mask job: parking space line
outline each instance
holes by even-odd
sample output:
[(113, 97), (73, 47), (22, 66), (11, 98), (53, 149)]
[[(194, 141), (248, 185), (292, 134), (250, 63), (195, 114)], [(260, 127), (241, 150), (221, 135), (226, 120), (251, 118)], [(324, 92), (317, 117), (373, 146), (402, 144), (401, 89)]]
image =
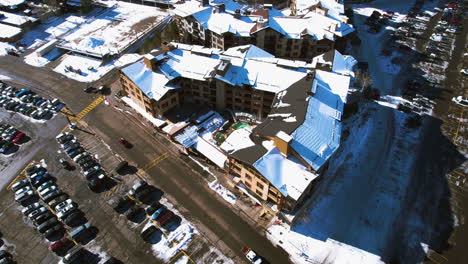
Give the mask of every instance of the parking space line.
[(10, 190), (12, 186), (13, 185), (19, 180), (22, 178), (28, 177), (27, 176), (25, 172), (32, 164), (36, 164), (37, 163), (33, 160), (31, 160), (22, 170), (22, 171), (17, 174), (17, 175), (10, 183), (7, 187), (7, 190)]
[(104, 101), (104, 98), (100, 96), (92, 102), (86, 107), (77, 115), (76, 115), (75, 119), (77, 120), (81, 120), (83, 118), (92, 110), (102, 102)]
[(164, 153), (153, 160), (151, 161), (146, 165), (142, 168), (140, 170), (144, 172), (152, 168), (158, 164), (162, 161), (170, 156), (168, 152), (166, 152)]

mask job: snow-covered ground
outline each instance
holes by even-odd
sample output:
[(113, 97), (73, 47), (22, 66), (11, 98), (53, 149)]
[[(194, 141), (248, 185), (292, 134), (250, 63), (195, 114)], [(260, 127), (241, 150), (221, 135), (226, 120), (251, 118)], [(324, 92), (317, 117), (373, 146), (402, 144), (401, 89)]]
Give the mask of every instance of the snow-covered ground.
[(375, 35), (367, 32), (367, 26), (363, 25), (366, 17), (357, 14), (370, 15), (374, 9), (383, 12), (389, 10), (397, 12), (396, 22), (401, 21), (415, 1), (398, 0), (394, 1), (377, 0), (370, 3), (355, 6), (355, 19), (361, 44), (359, 52), (354, 54), (359, 60), (368, 62), (373, 84), (384, 96), (380, 104), (372, 103), (361, 104), (358, 112), (343, 122), (343, 131), (350, 131), (349, 135), (344, 140), (335, 156), (330, 160), (330, 164), (322, 179), (293, 225), (290, 229), (284, 226), (274, 225), (268, 229), (267, 236), (276, 244), (286, 249), (294, 263), (361, 263), (367, 264), (395, 262), (416, 263), (422, 261), (427, 247), (421, 246), (428, 243), (427, 232), (420, 231), (434, 229), (417, 214), (407, 214), (407, 196), (416, 186), (412, 186), (412, 168), (421, 130), (405, 128), (405, 123), (408, 118), (407, 114), (395, 110), (397, 102), (405, 100), (394, 96), (400, 94), (405, 65), (393, 66), (390, 59), (398, 54), (383, 59), (381, 52), (390, 29)]
[(236, 200), (236, 196), (231, 192), (217, 182), (217, 180), (213, 181), (214, 182), (209, 183), (209, 187), (221, 196), (223, 199), (232, 204), (235, 204)]
[(2, 42), (0, 42), (0, 56), (2, 56), (7, 55), (7, 51), (11, 49), (16, 50), (16, 48), (10, 44)]

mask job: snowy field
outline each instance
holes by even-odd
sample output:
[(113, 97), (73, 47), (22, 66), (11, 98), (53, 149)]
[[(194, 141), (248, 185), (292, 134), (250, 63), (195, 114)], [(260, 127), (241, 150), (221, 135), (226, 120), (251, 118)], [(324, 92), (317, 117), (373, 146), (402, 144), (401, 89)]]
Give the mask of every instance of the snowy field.
[(150, 31), (157, 25), (167, 18), (169, 14), (154, 7), (140, 5), (123, 2), (115, 2), (115, 4), (103, 13), (81, 25), (67, 34), (60, 38), (64, 40), (61, 46), (67, 48), (83, 52), (88, 52), (94, 54), (117, 54), (130, 45), (142, 35)]
[[(390, 27), (377, 34), (369, 34), (364, 24), (365, 18), (375, 10), (383, 13), (388, 10), (396, 11), (393, 23), (401, 22), (415, 1), (400, 0), (396, 1), (377, 0), (371, 3), (354, 6), (358, 35), (362, 42), (358, 54), (352, 54), (361, 61), (367, 61), (374, 82), (372, 87), (378, 88), (383, 96), (381, 101), (361, 104), (358, 112), (343, 122), (343, 131), (350, 131), (349, 135), (341, 143), (340, 149), (330, 161), (330, 166), (305, 206), (305, 210), (300, 213), (294, 225), (290, 228), (284, 225), (273, 225), (267, 230), (267, 235), (272, 242), (286, 249), (294, 263), (310, 263), (371, 264), (395, 262), (416, 263), (422, 261), (430, 243), (430, 234), (435, 227), (425, 218), (422, 206), (429, 205), (432, 201), (418, 201), (418, 207), (414, 211), (408, 211), (409, 201), (408, 195), (415, 186), (412, 168), (415, 161), (415, 155), (421, 130), (407, 128), (405, 124), (410, 116), (395, 109), (398, 103), (406, 101), (399, 97), (401, 86), (400, 81), (407, 65), (403, 64), (397, 65), (392, 63), (392, 59), (402, 54), (394, 53), (386, 58), (380, 54), (390, 31), (395, 29)], [(431, 2), (427, 7), (431, 11), (436, 6)]]

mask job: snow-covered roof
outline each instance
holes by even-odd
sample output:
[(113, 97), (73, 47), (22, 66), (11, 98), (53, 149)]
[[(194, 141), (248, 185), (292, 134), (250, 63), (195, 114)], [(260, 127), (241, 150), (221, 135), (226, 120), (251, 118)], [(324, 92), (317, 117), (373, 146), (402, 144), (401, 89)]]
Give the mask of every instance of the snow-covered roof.
[[(129, 78), (142, 79), (137, 82), (144, 86), (141, 89), (147, 92), (153, 83), (160, 85), (166, 79), (157, 74), (163, 74), (169, 81), (178, 77), (181, 77), (203, 81), (212, 77), (235, 86), (251, 85), (255, 89), (276, 93), (286, 89), (305, 76), (306, 72), (307, 64), (291, 61), (291, 64), (298, 69), (290, 67), (281, 67), (286, 60), (280, 60), (276, 59), (270, 54), (252, 45), (248, 45), (231, 48), (224, 52), (218, 49), (204, 48), (200, 46), (172, 43), (177, 48), (169, 51), (158, 60), (156, 75), (150, 74), (143, 63), (139, 61), (139, 65), (129, 66), (123, 72), (128, 72), (136, 77)], [(216, 75), (215, 71), (216, 67), (224, 58), (229, 58), (230, 64), (224, 76)]]
[(15, 36), (21, 33), (22, 31), (20, 28), (3, 24), (0, 24), (0, 38), (10, 38)]
[[(294, 138), (290, 145), (314, 170), (320, 169), (338, 148), (340, 143), (341, 131), (341, 123), (340, 121), (343, 110), (343, 104), (346, 100), (346, 96), (349, 86), (349, 77), (327, 72), (319, 71), (331, 78), (332, 76), (338, 79), (343, 78), (348, 78), (348, 83), (344, 82), (339, 82), (333, 83), (334, 79), (330, 79), (332, 83), (322, 82), (311, 90), (315, 90), (315, 94), (309, 97), (307, 110), (304, 122), (290, 135)], [(315, 80), (313, 85), (317, 85)], [(334, 93), (339, 91), (339, 94)]]
[(251, 129), (248, 127), (243, 127), (231, 132), (231, 133), (220, 146), (220, 148), (230, 154), (236, 151), (250, 147), (254, 146), (255, 144), (250, 138), (250, 134), (252, 133)]
[(271, 54), (261, 49), (254, 45), (245, 45), (241, 46), (238, 46), (230, 48), (223, 52), (223, 56), (228, 56), (242, 58), (274, 58), (274, 55)]
[(196, 0), (186, 0), (184, 1), (179, 1), (174, 5), (174, 9), (173, 12), (178, 16), (182, 17), (186, 17), (191, 15), (204, 9), (208, 8), (208, 6), (203, 6), (201, 2)]
[(168, 13), (153, 7), (123, 2), (115, 2), (114, 6), (109, 8), (104, 12), (92, 19), (82, 24), (75, 29), (61, 37), (64, 41), (60, 46), (62, 48), (75, 50), (81, 52), (103, 55), (106, 54), (117, 54), (143, 36), (155, 27), (160, 23), (168, 23), (172, 17)]
[(311, 181), (315, 179), (318, 176), (306, 170), (308, 169), (292, 155), (286, 157), (275, 147), (270, 150), (262, 157), (257, 161), (253, 165), (265, 178), (269, 180), (272, 185), (280, 191), (283, 195), (288, 196), (296, 200), (300, 198), (301, 195), (309, 185)]
[(25, 3), (23, 2), (27, 2), (24, 0), (0, 0), (0, 6), (15, 6)]
[(30, 22), (34, 22), (38, 20), (35, 18), (22, 15), (19, 15), (7, 12), (0, 11), (0, 23), (3, 23), (16, 26), (20, 26), (24, 24)]
[(214, 114), (200, 124), (196, 124), (186, 127), (182, 132), (178, 134), (174, 137), (176, 141), (183, 145), (184, 147), (188, 148), (196, 144), (199, 136), (203, 136), (214, 132), (224, 125), (226, 121), (218, 112), (214, 112)]
[(170, 80), (162, 73), (155, 72), (148, 69), (143, 60), (140, 60), (135, 63), (129, 65), (121, 69), (124, 74), (133, 82), (140, 88), (145, 95), (157, 101), (161, 99), (169, 90), (177, 88), (177, 86), (169, 85), (168, 84)]
[[(321, 87), (330, 91), (330, 96), (335, 95), (339, 96), (341, 100), (341, 105), (346, 102), (348, 92), (349, 88), (350, 78), (349, 76), (341, 75), (330, 72), (320, 70), (316, 70), (315, 76), (315, 80), (313, 85), (317, 86), (312, 88)], [(342, 108), (339, 110), (342, 111)], [(334, 107), (336, 106), (331, 106)]]
[(227, 158), (227, 156), (221, 151), (219, 149), (203, 138), (199, 136), (197, 139), (196, 143), (194, 144), (194, 148), (199, 152), (210, 160), (219, 167), (223, 169), (224, 169)]
[(193, 16), (204, 28), (209, 30), (218, 34), (222, 34), (228, 32), (233, 34), (237, 36), (249, 37), (252, 29), (256, 24), (251, 22), (250, 23), (240, 19), (235, 18), (233, 15), (225, 12), (214, 12), (215, 8), (211, 7), (193, 14)]
[(341, 37), (353, 32), (354, 30), (350, 25), (320, 14), (311, 12), (305, 17), (272, 17), (269, 21), (269, 27), (282, 34), (287, 38), (294, 39), (300, 39), (304, 35), (309, 35), (317, 40), (327, 39), (334, 40), (336, 36)]
[(335, 50), (335, 55), (333, 61), (333, 66), (332, 71), (336, 73), (341, 73), (339, 74), (354, 76), (353, 69), (354, 65), (358, 64), (357, 63), (356, 58), (355, 60), (352, 56), (346, 55), (342, 55), (339, 51)]

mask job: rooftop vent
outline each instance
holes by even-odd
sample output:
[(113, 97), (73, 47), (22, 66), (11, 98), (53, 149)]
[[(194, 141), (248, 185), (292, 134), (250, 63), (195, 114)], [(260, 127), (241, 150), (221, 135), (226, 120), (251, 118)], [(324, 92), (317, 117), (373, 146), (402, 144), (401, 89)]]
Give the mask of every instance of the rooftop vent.
[(219, 76), (224, 76), (229, 68), (231, 64), (230, 59), (226, 58), (222, 58), (220, 61), (220, 62), (216, 67), (216, 74), (221, 75)]

